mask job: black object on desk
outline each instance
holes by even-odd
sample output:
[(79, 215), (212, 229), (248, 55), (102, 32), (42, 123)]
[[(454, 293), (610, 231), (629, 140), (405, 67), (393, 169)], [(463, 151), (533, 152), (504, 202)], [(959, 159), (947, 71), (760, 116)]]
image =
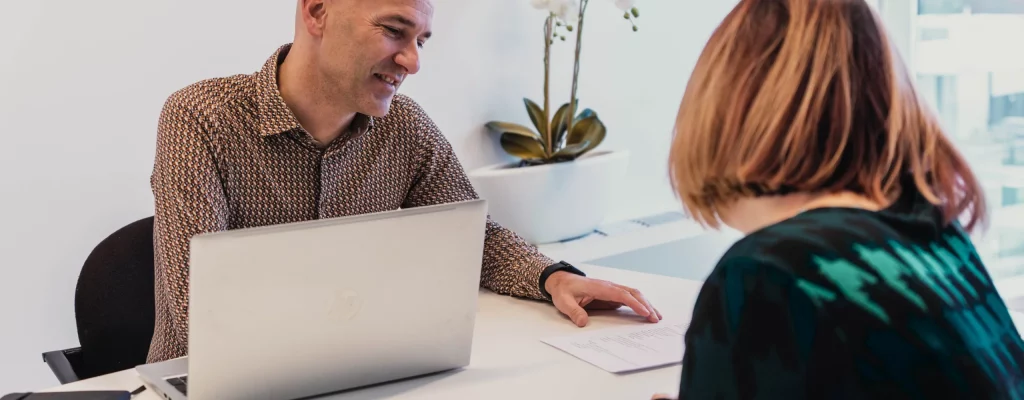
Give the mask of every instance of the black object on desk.
[(127, 391), (78, 391), (76, 392), (63, 392), (41, 393), (14, 393), (3, 396), (0, 400), (129, 400), (132, 394)]

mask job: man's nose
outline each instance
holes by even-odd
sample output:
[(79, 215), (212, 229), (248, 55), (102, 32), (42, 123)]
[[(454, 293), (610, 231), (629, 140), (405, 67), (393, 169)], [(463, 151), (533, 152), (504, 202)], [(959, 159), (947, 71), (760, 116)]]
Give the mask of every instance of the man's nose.
[(415, 42), (406, 47), (396, 55), (395, 62), (404, 68), (409, 75), (417, 73), (420, 68), (419, 53), (418, 55), (419, 50)]

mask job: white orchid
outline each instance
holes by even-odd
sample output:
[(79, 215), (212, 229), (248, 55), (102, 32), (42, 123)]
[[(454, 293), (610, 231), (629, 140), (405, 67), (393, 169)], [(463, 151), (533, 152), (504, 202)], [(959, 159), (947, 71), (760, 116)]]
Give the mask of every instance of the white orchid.
[[(519, 124), (499, 121), (492, 121), (486, 124), (489, 130), (499, 133), (502, 148), (509, 154), (521, 159), (520, 166), (540, 165), (574, 160), (596, 147), (604, 140), (607, 130), (594, 111), (588, 108), (579, 113), (578, 87), (585, 14), (591, 0), (530, 0), (532, 7), (546, 12), (544, 23), (544, 68), (543, 105), (538, 104), (524, 97), (526, 109), (536, 130)], [(575, 52), (570, 99), (561, 106), (552, 107), (550, 93), (551, 49), (556, 40), (566, 41), (566, 36), (575, 36)], [(634, 32), (639, 31), (635, 21), (640, 17), (635, 0), (612, 0), (613, 4), (623, 11), (622, 17), (629, 22)]]
[(615, 5), (620, 9), (625, 12), (629, 12), (636, 4), (637, 0), (614, 0)]
[(556, 15), (559, 19), (568, 24), (577, 20), (579, 11), (579, 5), (577, 0), (530, 0), (534, 8), (548, 11)]

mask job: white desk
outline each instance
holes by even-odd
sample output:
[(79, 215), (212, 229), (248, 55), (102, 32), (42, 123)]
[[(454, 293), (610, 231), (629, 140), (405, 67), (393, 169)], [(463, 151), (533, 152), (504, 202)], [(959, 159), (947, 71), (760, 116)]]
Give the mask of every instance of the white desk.
[[(658, 369), (623, 375), (610, 374), (539, 341), (544, 337), (582, 332), (549, 304), (522, 300), (481, 292), (471, 365), (462, 370), (323, 397), (331, 399), (620, 399), (649, 399), (655, 392), (676, 393), (681, 369), (679, 364)], [(640, 289), (666, 318), (662, 323), (688, 319), (701, 283), (623, 270), (581, 265), (581, 269), (592, 277), (609, 280)], [(128, 370), (55, 388), (48, 391), (101, 390), (133, 390), (141, 385), (134, 370)], [(619, 325), (644, 323), (640, 317), (625, 309), (593, 316), (585, 329), (600, 329)], [(152, 390), (147, 390), (134, 399), (143, 400), (159, 400)]]

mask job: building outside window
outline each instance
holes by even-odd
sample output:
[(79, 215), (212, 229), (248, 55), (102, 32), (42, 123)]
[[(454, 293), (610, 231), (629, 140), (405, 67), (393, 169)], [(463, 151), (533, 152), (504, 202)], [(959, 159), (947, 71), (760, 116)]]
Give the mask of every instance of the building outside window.
[(989, 271), (998, 282), (1024, 288), (1024, 44), (1024, 0), (877, 0), (876, 5), (917, 82), (919, 94), (936, 112), (947, 133), (969, 161), (985, 188), (991, 213), (991, 228), (975, 240)]

